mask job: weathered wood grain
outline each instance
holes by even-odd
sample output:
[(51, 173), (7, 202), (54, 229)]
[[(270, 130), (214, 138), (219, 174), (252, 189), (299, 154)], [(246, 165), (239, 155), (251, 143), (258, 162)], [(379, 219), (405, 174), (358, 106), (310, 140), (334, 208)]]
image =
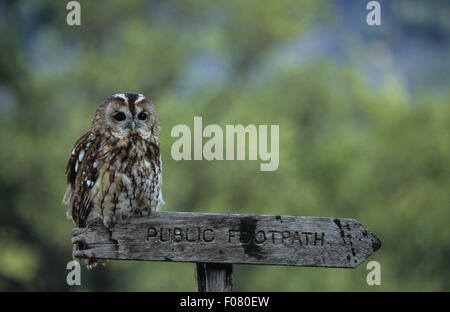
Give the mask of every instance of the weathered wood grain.
[(196, 280), (196, 284), (197, 292), (228, 292), (232, 291), (233, 282), (232, 281), (232, 264), (206, 263), (196, 263), (195, 270)]
[(284, 265), (299, 266), (355, 268), (381, 246), (381, 242), (355, 219), (338, 218), (225, 214), (172, 212), (154, 212), (150, 217), (132, 218), (122, 224), (116, 224), (112, 230), (106, 229), (101, 222), (95, 220), (88, 223), (87, 228), (74, 228), (72, 242), (77, 244), (78, 250), (74, 250), (74, 256), (80, 258), (168, 261), (241, 264)]

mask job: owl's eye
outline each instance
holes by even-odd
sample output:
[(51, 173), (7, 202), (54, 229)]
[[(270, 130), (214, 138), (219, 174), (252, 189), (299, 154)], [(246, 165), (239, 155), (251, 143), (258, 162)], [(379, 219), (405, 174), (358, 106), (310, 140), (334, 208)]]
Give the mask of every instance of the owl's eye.
[(147, 114), (143, 112), (142, 112), (140, 113), (139, 113), (137, 117), (138, 117), (139, 120), (146, 120), (147, 116)]
[(113, 116), (113, 118), (117, 121), (122, 121), (126, 119), (126, 115), (122, 112), (117, 112), (119, 113), (115, 113)]

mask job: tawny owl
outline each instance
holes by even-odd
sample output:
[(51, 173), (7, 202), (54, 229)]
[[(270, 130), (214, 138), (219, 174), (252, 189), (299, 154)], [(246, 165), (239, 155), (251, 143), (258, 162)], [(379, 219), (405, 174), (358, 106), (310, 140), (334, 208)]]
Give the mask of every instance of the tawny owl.
[(129, 93), (111, 95), (97, 110), (89, 130), (76, 142), (66, 169), (68, 188), (63, 201), (69, 205), (67, 215), (79, 227), (85, 227), (88, 220), (92, 218), (100, 218), (107, 228), (112, 228), (115, 223), (125, 220), (132, 215), (141, 216), (145, 213), (158, 210), (163, 203), (161, 188), (162, 179), (161, 174), (162, 165), (161, 161), (159, 135), (160, 131), (160, 123), (153, 104), (141, 94)]

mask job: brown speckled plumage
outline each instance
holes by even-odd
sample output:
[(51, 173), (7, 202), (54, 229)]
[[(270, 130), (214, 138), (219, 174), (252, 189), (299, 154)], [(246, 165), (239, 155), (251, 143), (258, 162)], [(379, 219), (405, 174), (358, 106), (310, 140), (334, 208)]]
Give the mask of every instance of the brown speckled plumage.
[[(130, 215), (140, 216), (151, 211), (158, 210), (163, 203), (161, 191), (161, 161), (159, 137), (160, 127), (158, 116), (152, 103), (142, 95), (130, 93), (112, 95), (97, 109), (94, 119), (88, 132), (81, 137), (75, 144), (66, 169), (68, 188), (63, 202), (69, 205), (67, 214), (78, 227), (85, 227), (88, 220), (92, 218), (100, 218), (107, 228), (112, 228), (116, 222), (125, 222)], [(93, 260), (85, 262), (90, 266), (94, 266), (98, 261)]]

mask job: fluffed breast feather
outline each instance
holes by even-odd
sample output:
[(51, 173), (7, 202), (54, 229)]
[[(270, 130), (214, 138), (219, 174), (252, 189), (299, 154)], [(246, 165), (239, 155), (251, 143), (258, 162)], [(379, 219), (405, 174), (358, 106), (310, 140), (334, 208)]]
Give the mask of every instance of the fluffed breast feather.
[(66, 170), (68, 188), (63, 202), (68, 204), (67, 216), (79, 227), (85, 227), (88, 219), (97, 217), (101, 218), (106, 227), (110, 228), (118, 221), (131, 215), (142, 215), (144, 211), (149, 212), (159, 210), (164, 203), (161, 190), (162, 178), (161, 174), (162, 166), (159, 141), (139, 139), (121, 139), (109, 137), (101, 137), (99, 133), (88, 132), (77, 141), (70, 157)]

